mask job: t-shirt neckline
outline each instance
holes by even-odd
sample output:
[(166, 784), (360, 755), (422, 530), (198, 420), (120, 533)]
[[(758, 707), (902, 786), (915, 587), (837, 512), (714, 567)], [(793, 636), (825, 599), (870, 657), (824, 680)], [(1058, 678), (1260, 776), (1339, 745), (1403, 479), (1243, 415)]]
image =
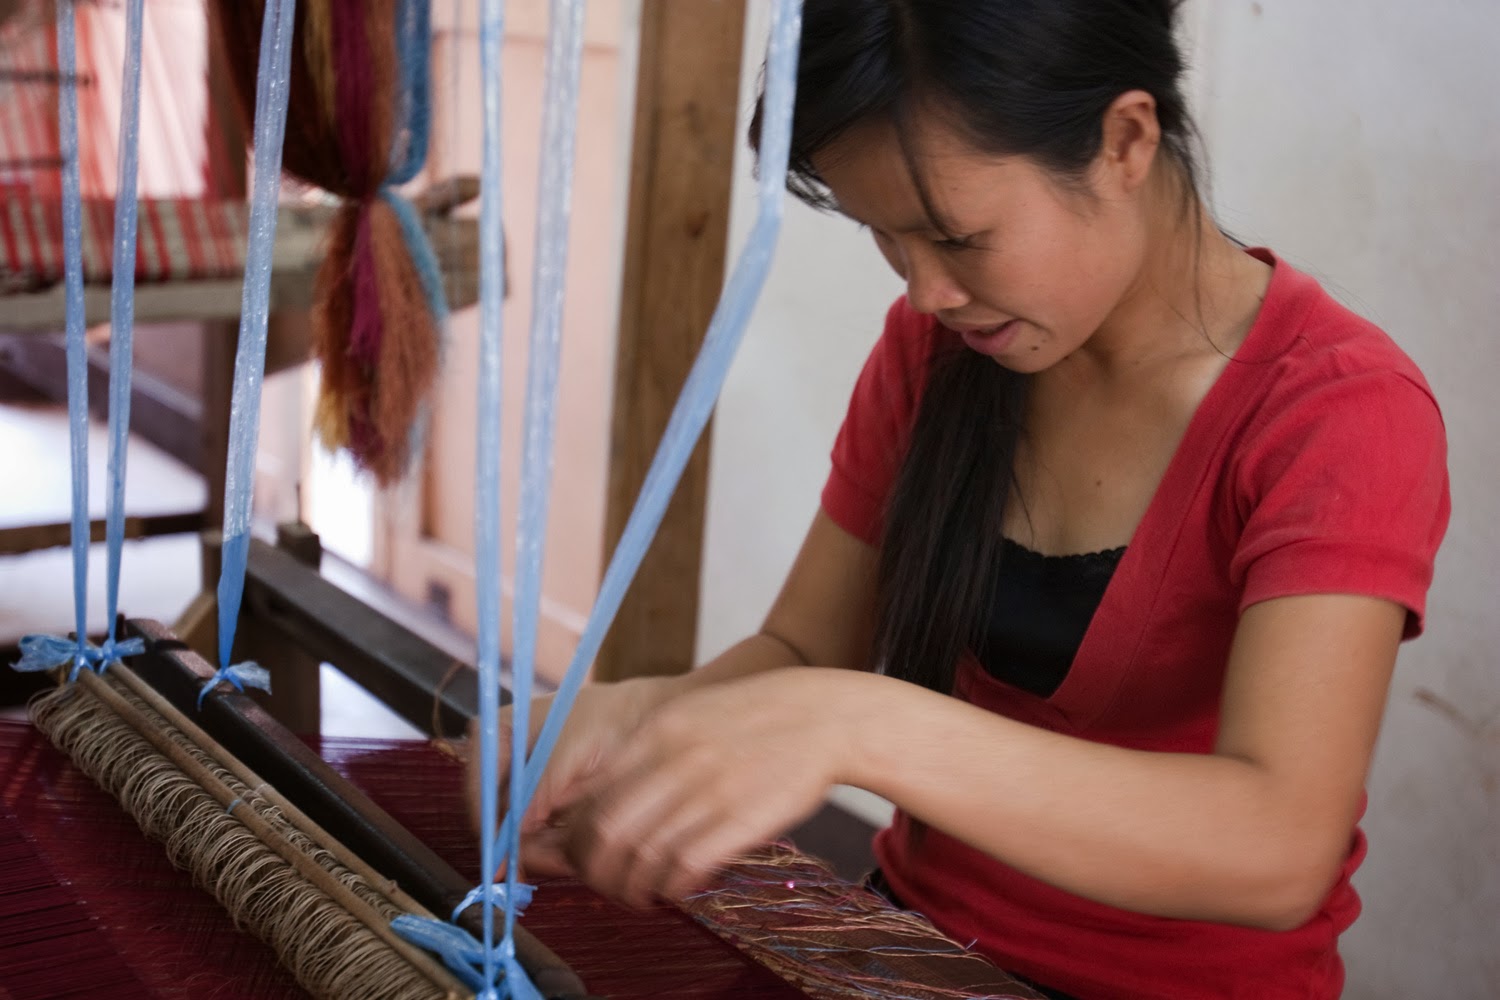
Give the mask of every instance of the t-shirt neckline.
[[(1265, 248), (1248, 248), (1244, 251), (1272, 266), (1272, 276), (1256, 316), (1239, 347), (1196, 408), (1139, 524), (1132, 534), (1084, 636), (1071, 670), (1047, 699), (1015, 689), (1079, 729), (1103, 715), (1130, 672), (1152, 612), (1140, 606), (1141, 595), (1148, 594), (1151, 607), (1159, 599), (1162, 580), (1182, 527), (1182, 519), (1166, 509), (1170, 497), (1189, 496), (1209, 468), (1209, 460), (1237, 409), (1230, 404), (1243, 388), (1265, 374), (1271, 360), (1280, 355), (1298, 334), (1302, 285), (1309, 281)], [(972, 684), (1002, 684), (975, 662), (969, 663)], [(1120, 594), (1131, 594), (1130, 611), (1127, 615)]]

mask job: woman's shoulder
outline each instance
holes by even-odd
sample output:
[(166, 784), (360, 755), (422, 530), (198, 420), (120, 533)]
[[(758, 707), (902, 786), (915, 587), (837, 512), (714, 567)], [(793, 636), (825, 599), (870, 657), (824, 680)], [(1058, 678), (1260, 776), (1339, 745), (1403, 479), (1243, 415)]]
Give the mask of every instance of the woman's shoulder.
[(1315, 277), (1273, 256), (1276, 270), (1257, 324), (1257, 338), (1248, 340), (1237, 360), (1252, 366), (1269, 365), (1277, 376), (1270, 383), (1270, 397), (1283, 406), (1302, 394), (1321, 395), (1337, 384), (1354, 382), (1371, 388), (1405, 385), (1436, 408), (1436, 398), (1417, 364), (1383, 328), (1338, 299)]
[(1230, 569), (1243, 588), (1243, 606), (1272, 597), (1309, 593), (1355, 593), (1386, 597), (1409, 608), (1408, 637), (1419, 633), (1435, 554), (1445, 532), (1450, 511), (1445, 430), (1435, 397), (1415, 362), (1379, 326), (1339, 302), (1314, 279), (1281, 263), (1267, 299), (1264, 319), (1276, 323), (1241, 367), (1245, 419), (1238, 435), (1229, 435), (1232, 509), (1238, 536)]

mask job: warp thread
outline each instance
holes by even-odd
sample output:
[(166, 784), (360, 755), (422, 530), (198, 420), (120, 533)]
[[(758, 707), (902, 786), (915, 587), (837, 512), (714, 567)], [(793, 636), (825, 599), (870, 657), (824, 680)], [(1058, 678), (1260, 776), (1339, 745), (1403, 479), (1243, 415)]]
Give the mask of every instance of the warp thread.
[(104, 682), (235, 795), (228, 809), (95, 696), (79, 687), (60, 687), (33, 700), (29, 709), (33, 723), (89, 777), (116, 798), (147, 835), (165, 845), (170, 860), (217, 898), (241, 928), (249, 930), (276, 950), (284, 965), (311, 994), (328, 998), (384, 998), (388, 1000), (437, 1000), (448, 993), (421, 974), (339, 903), (327, 896), (252, 832), (235, 814), (253, 810), (304, 856), (380, 913), (392, 919), (402, 911), (374, 885), (342, 865), (332, 853), (306, 836), (260, 795), (112, 677)]
[[(330, 227), (325, 258), (315, 278), (312, 311), (313, 354), (323, 373), (314, 424), (320, 440), (331, 450), (344, 450), (383, 487), (403, 479), (419, 450), (439, 366), (446, 305), (439, 264), (415, 210), (395, 189), (413, 178), (426, 160), (431, 110), (427, 74), (431, 40), (429, 0), (313, 0), (298, 7), (284, 166), (287, 172), (344, 200)], [(255, 92), (254, 28), (266, 0), (217, 0), (227, 56), (241, 106), (247, 114)]]

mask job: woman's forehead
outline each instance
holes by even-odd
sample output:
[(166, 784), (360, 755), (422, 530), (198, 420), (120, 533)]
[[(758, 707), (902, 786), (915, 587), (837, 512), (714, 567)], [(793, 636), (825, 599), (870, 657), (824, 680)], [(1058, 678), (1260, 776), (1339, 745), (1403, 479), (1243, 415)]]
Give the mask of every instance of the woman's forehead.
[(840, 210), (851, 218), (891, 233), (929, 231), (935, 227), (934, 214), (945, 220), (988, 204), (998, 203), (1030, 186), (1035, 170), (1020, 157), (999, 157), (979, 151), (941, 120), (898, 125), (884, 118), (854, 126), (813, 156), (814, 166), (830, 190)]

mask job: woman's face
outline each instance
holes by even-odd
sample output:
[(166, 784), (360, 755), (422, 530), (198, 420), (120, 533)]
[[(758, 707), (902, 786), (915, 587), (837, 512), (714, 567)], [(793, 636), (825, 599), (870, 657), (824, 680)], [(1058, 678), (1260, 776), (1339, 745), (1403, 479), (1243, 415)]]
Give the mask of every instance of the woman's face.
[[(815, 166), (845, 214), (869, 229), (885, 258), (906, 283), (909, 305), (960, 334), (968, 346), (1016, 372), (1031, 373), (1048, 369), (1086, 345), (1126, 297), (1141, 273), (1146, 247), (1146, 228), (1132, 184), (1120, 180), (1103, 157), (1080, 184), (1065, 185), (1027, 157), (995, 157), (977, 152), (949, 128), (933, 125), (916, 128), (906, 137), (912, 155), (905, 155), (893, 125), (874, 121), (851, 130), (815, 157)], [(926, 204), (911, 171), (920, 169)]]

